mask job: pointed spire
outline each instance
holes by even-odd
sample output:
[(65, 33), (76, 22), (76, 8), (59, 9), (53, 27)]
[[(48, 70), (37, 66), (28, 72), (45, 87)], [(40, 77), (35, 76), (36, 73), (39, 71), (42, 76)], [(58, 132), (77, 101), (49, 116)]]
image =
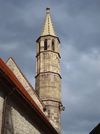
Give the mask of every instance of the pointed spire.
[(41, 35), (42, 36), (49, 35), (56, 36), (53, 26), (51, 17), (50, 12), (50, 8), (46, 8), (46, 15), (44, 24), (43, 29)]

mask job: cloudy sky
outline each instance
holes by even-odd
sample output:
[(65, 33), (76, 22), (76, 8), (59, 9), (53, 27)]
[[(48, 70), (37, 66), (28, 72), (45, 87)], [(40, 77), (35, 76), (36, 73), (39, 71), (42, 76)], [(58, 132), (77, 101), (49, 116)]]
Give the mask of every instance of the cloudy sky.
[(65, 107), (65, 112), (62, 113), (62, 134), (87, 134), (99, 123), (100, 119), (100, 0), (0, 0), (0, 57), (6, 61), (9, 57), (13, 57), (16, 62), (34, 87), (35, 65), (35, 40), (39, 37), (42, 27), (44, 21), (45, 11), (46, 6), (51, 8), (51, 9), (54, 26), (57, 34), (60, 38), (61, 42), (61, 53), (62, 59), (61, 63), (62, 69), (62, 100)]

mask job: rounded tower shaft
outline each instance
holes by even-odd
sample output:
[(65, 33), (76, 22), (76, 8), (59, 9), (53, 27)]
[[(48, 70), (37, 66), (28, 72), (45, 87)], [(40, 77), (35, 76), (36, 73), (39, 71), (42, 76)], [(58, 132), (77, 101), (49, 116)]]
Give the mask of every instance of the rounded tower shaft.
[(43, 30), (41, 36), (37, 39), (36, 50), (37, 48), (36, 59), (36, 76), (35, 78), (36, 82), (36, 86), (35, 88), (38, 95), (44, 103), (46, 106), (47, 111), (48, 115), (48, 118), (52, 124), (57, 130), (59, 133), (61, 128), (60, 123), (60, 116), (61, 110), (60, 112), (61, 98), (61, 83), (60, 66), (60, 43), (59, 39), (55, 34), (55, 32), (52, 23), (50, 14), (50, 10), (48, 7), (46, 10), (46, 16), (44, 25)]

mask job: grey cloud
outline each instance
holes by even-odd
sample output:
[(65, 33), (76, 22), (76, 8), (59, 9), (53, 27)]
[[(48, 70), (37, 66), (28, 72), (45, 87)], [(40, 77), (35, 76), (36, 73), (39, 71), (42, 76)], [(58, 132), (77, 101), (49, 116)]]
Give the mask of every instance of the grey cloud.
[[(81, 53), (75, 46), (71, 46), (71, 44), (68, 46), (67, 44), (64, 49), (67, 52), (63, 51), (63, 57), (62, 68), (65, 68), (62, 75), (64, 80), (63, 81), (63, 88), (62, 86), (63, 92), (63, 100), (65, 103), (66, 107), (66, 111), (63, 116), (64, 124), (64, 128), (66, 128), (66, 133), (76, 134), (79, 133), (83, 132), (84, 133), (89, 132), (92, 128), (94, 126), (99, 122), (99, 112), (100, 114), (99, 100), (100, 100), (99, 96), (100, 90), (99, 92), (100, 87), (99, 82), (100, 84), (100, 54), (99, 52), (95, 50), (88, 53), (87, 52)], [(66, 116), (66, 121), (65, 119)]]

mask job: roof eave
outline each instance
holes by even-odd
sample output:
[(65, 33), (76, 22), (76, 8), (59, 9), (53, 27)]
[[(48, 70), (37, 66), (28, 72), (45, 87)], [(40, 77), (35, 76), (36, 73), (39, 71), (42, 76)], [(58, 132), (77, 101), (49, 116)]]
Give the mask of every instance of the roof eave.
[(55, 128), (54, 128), (46, 117), (42, 112), (34, 101), (27, 92), (22, 85), (15, 76), (12, 72), (7, 66), (1, 58), (0, 59), (0, 68), (4, 73), (6, 77), (7, 77), (12, 84), (13, 85), (17, 88), (14, 89), (18, 92), (20, 92), (21, 95), (25, 100), (32, 108), (34, 110), (35, 110), (38, 115), (46, 124), (52, 131), (54, 134), (58, 134), (58, 133)]

